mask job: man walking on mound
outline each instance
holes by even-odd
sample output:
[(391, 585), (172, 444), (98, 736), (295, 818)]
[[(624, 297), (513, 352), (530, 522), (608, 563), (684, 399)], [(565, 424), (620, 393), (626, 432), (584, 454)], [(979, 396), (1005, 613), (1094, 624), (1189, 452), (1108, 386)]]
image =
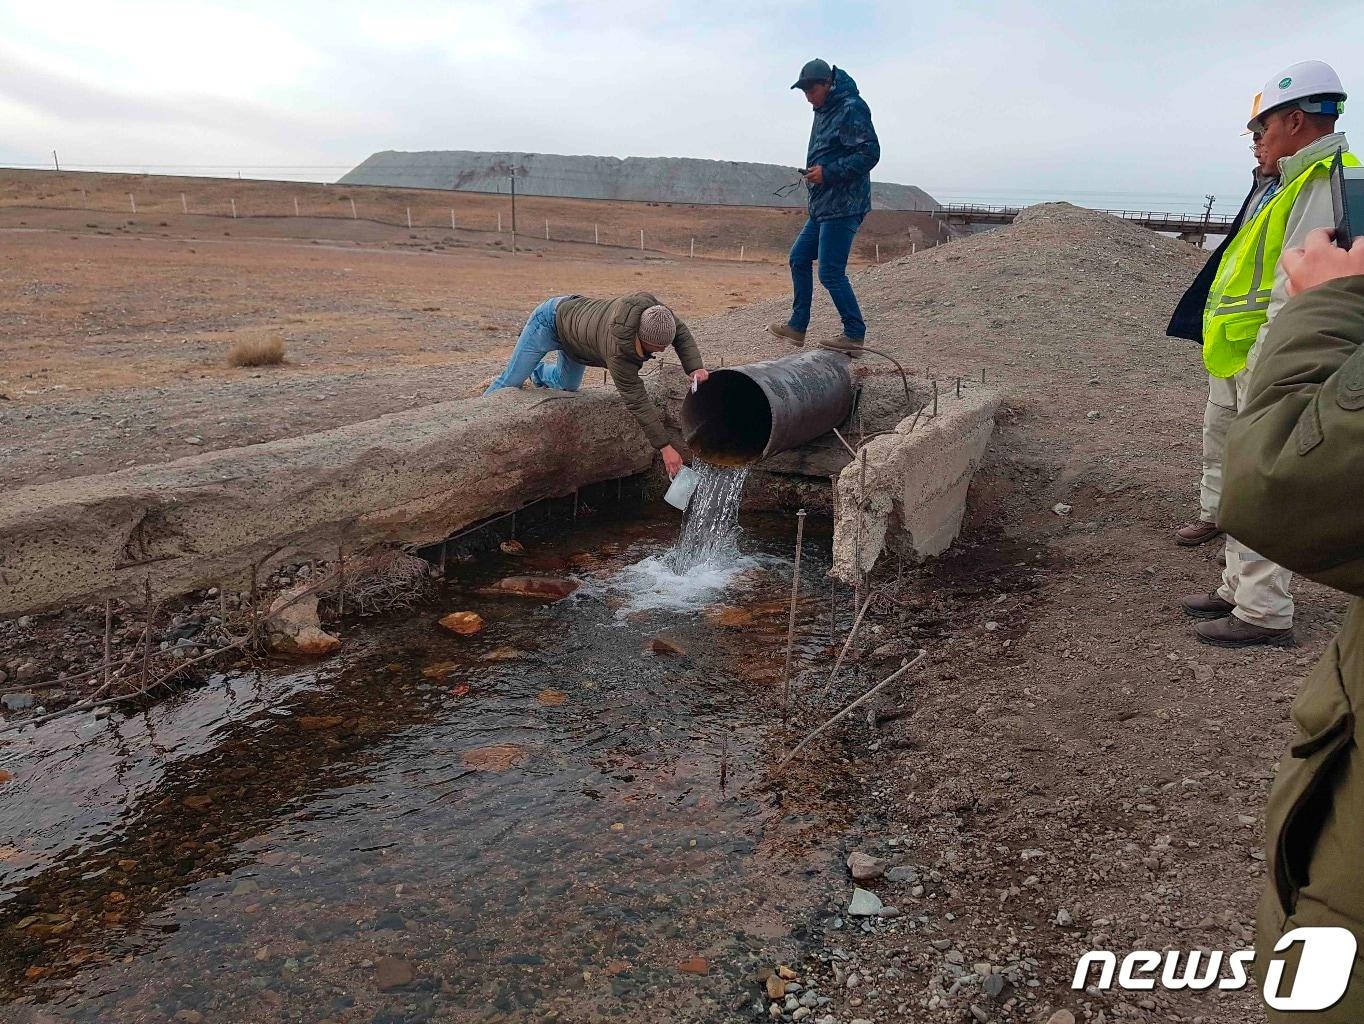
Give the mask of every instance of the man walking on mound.
[(821, 345), (859, 357), (867, 329), (845, 269), (854, 238), (871, 205), (870, 170), (879, 162), (880, 148), (868, 105), (860, 97), (856, 83), (846, 72), (816, 58), (805, 65), (792, 89), (800, 88), (815, 111), (803, 176), (808, 188), (808, 219), (788, 255), (793, 281), (793, 305), (790, 320), (769, 325), (773, 334), (798, 346), (804, 344), (813, 298), (813, 263), (818, 260), (820, 281), (828, 291), (842, 320), (843, 334)]

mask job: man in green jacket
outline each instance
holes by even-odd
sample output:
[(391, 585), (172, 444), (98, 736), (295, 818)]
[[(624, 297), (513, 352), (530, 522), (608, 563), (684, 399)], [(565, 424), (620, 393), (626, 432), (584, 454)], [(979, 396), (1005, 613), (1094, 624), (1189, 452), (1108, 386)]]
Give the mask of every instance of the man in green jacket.
[[(551, 297), (535, 309), (524, 327), (505, 371), (488, 386), (485, 395), (504, 388), (519, 388), (528, 378), (537, 386), (577, 392), (587, 366), (606, 368), (627, 406), (654, 447), (659, 449), (669, 475), (674, 477), (684, 464), (680, 455), (669, 442), (669, 434), (639, 375), (643, 364), (670, 346), (675, 348), (684, 370), (697, 386), (709, 377), (696, 343), (688, 327), (651, 293), (637, 293), (616, 298), (598, 300), (576, 295)], [(558, 352), (557, 364), (547, 365), (542, 361), (551, 352)]]
[[(1314, 941), (1333, 947), (1341, 966), (1326, 973), (1348, 987), (1329, 1005), (1335, 990), (1318, 976), (1308, 987), (1324, 993), (1311, 1012), (1292, 1012), (1269, 991), (1271, 1022), (1354, 1024), (1364, 1021), (1364, 963), (1357, 954), (1364, 945), (1364, 761), (1360, 748), (1364, 718), (1364, 523), (1359, 504), (1364, 494), (1364, 237), (1348, 253), (1332, 244), (1329, 230), (1312, 231), (1303, 249), (1287, 250), (1281, 260), (1290, 298), (1270, 326), (1248, 386), (1246, 403), (1229, 431), (1220, 518), (1227, 531), (1294, 571), (1355, 596), (1341, 630), (1306, 681), (1292, 709), (1298, 736), (1281, 761), (1267, 806), (1267, 882), (1257, 922), (1256, 965), (1260, 977), (1302, 977)], [(1344, 929), (1333, 933), (1287, 934), (1302, 927)], [(1313, 955), (1319, 967), (1330, 963), (1320, 945)]]

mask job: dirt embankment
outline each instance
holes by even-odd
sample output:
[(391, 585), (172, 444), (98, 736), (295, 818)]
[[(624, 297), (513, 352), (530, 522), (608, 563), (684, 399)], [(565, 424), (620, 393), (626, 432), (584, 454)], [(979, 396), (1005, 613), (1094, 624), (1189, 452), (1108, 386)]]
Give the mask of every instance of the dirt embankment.
[[(1139, 228), (1062, 205), (1028, 211), (1016, 225), (860, 274), (857, 285), (875, 341), (940, 381), (984, 371), (1010, 395), (975, 490), (964, 543), (935, 563), (886, 577), (846, 695), (866, 689), (920, 645), (931, 651), (932, 667), (881, 704), (881, 729), (852, 728), (835, 750), (863, 782), (860, 827), (841, 842), (916, 869), (918, 881), (865, 883), (901, 912), (866, 933), (846, 914), (852, 881), (834, 877), (805, 981), (832, 996), (835, 1019), (1043, 1021), (1064, 1007), (1079, 1020), (1253, 1022), (1264, 1015), (1256, 992), (1074, 992), (1069, 987), (1079, 953), (1089, 949), (1241, 949), (1250, 943), (1262, 875), (1262, 812), (1267, 785), (1291, 732), (1287, 711), (1301, 679), (1336, 629), (1345, 600), (1327, 589), (1298, 580), (1298, 648), (1230, 652), (1198, 644), (1175, 603), (1182, 594), (1212, 589), (1220, 579), (1220, 546), (1176, 548), (1170, 531), (1194, 513), (1205, 385), (1197, 347), (1163, 336), (1169, 311), (1206, 254)], [(781, 307), (774, 302), (724, 315), (706, 328), (739, 338)], [(832, 694), (813, 722), (842, 701)], [(793, 781), (788, 801), (808, 797)]]

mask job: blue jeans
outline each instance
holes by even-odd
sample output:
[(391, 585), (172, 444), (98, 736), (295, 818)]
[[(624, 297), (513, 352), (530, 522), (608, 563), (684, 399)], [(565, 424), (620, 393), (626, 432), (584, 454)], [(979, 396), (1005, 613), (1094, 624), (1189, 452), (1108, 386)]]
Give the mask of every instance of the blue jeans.
[[(535, 309), (523, 328), (506, 369), (485, 391), (485, 395), (503, 388), (519, 388), (529, 377), (537, 386), (569, 391), (578, 391), (585, 371), (585, 366), (570, 357), (560, 346), (555, 329), (555, 316), (558, 305), (566, 296), (558, 296), (546, 300)], [(556, 364), (546, 365), (542, 361), (546, 355), (556, 350), (559, 356)]]
[(813, 293), (812, 265), (817, 260), (819, 264), (819, 279), (829, 293), (842, 320), (844, 336), (858, 341), (865, 337), (866, 329), (857, 300), (846, 273), (846, 267), (853, 240), (863, 220), (862, 214), (820, 221), (808, 220), (792, 246), (789, 257), (794, 293), (792, 314), (788, 325), (802, 333), (808, 329)]

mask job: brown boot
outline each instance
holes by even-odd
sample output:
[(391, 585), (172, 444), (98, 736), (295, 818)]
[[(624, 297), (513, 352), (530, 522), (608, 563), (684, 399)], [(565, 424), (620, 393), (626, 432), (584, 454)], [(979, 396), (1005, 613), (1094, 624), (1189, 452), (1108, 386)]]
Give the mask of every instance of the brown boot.
[(769, 325), (768, 329), (770, 333), (798, 347), (803, 346), (805, 342), (806, 332), (796, 330), (787, 323), (777, 322)]
[(1262, 645), (1292, 645), (1294, 641), (1292, 628), (1272, 629), (1251, 624), (1233, 615), (1228, 615), (1213, 621), (1203, 622), (1194, 626), (1195, 635), (1203, 643), (1226, 648), (1241, 648)]
[(839, 335), (839, 337), (819, 343), (821, 348), (844, 353), (851, 359), (862, 358), (864, 345), (863, 340), (850, 338), (845, 335)]
[(1221, 528), (1212, 523), (1200, 521), (1195, 521), (1182, 526), (1175, 531), (1176, 543), (1182, 546), (1198, 546), (1211, 540), (1222, 534)]
[(1180, 601), (1180, 606), (1187, 616), (1202, 619), (1219, 619), (1230, 615), (1236, 607), (1233, 603), (1227, 602), (1215, 593), (1185, 595)]

